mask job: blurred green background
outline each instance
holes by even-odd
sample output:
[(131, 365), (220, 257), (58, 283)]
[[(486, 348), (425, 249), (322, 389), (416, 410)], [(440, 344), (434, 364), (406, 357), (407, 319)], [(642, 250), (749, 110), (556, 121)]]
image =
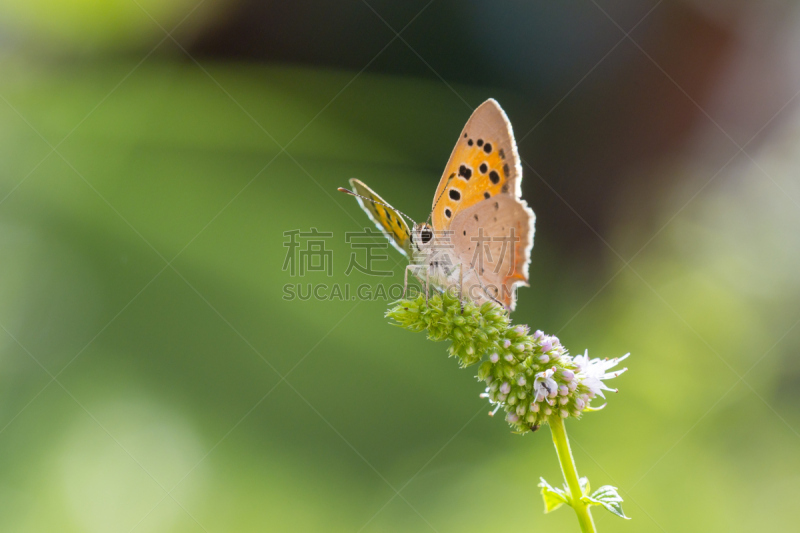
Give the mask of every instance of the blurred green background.
[[(401, 281), (404, 260), (394, 251), (379, 266), (396, 272), (389, 280), (345, 271), (351, 251), (344, 234), (368, 225), (356, 202), (334, 191), (357, 176), (414, 219), (426, 218), (436, 182), (470, 110), (490, 96), (500, 100), (515, 128), (523, 161), (523, 194), (538, 215), (529, 289), (522, 289), (514, 320), (558, 335), (573, 352), (607, 358), (633, 352), (606, 410), (569, 424), (579, 471), (594, 483), (620, 486), (629, 522), (595, 511), (599, 531), (794, 531), (800, 516), (795, 500), (800, 491), (800, 305), (800, 114), (797, 109), (800, 13), (793, 2), (513, 2), (318, 2), (87, 0), (11, 2), (0, 1), (0, 420), (0, 529), (11, 532), (366, 531), (577, 531), (576, 519), (565, 509), (545, 517), (536, 484), (540, 475), (553, 482), (561, 477), (548, 431), (514, 437), (502, 420), (489, 418), (472, 370), (459, 370), (441, 346), (386, 323), (387, 301), (285, 300), (284, 284), (385, 284)], [(286, 230), (331, 232), (332, 278), (318, 271), (294, 278), (284, 268)]]

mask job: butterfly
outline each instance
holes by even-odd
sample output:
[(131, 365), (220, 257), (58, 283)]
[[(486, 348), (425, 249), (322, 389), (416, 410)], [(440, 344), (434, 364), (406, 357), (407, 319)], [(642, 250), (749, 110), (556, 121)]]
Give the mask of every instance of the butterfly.
[[(393, 207), (361, 181), (354, 178), (349, 181), (354, 191), (338, 189), (356, 197), (362, 209), (398, 250), (410, 259), (406, 272), (406, 289), (409, 269), (424, 283), (427, 296), (429, 286), (442, 290), (456, 290), (479, 305), (491, 300), (511, 311), (516, 305), (516, 287), (528, 285), (530, 256), (533, 245), (535, 215), (521, 196), (521, 167), (511, 125), (504, 111), (494, 99), (489, 99), (474, 110), (461, 133), (436, 190), (429, 222), (417, 223)], [(412, 221), (412, 228), (406, 223), (405, 217)]]

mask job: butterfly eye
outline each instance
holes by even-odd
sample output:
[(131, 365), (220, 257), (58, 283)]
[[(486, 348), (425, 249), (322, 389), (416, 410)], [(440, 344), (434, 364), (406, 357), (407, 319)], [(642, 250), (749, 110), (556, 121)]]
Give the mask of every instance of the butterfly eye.
[(427, 229), (423, 229), (420, 233), (421, 239), (423, 244), (427, 244), (433, 238), (433, 234), (431, 230), (426, 228)]

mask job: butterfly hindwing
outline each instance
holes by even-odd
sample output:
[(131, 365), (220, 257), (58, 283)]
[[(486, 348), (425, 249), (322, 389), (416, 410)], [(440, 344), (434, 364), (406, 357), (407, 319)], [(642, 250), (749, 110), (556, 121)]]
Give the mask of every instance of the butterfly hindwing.
[(534, 233), (534, 213), (522, 201), (505, 194), (501, 194), (489, 200), (475, 204), (459, 212), (451, 225), (453, 246), (458, 262), (464, 266), (464, 290), (479, 304), (489, 300), (500, 301), (508, 310), (513, 310), (516, 302), (515, 289), (517, 285), (527, 285), (529, 265)]
[(462, 132), (452, 153), (436, 191), (432, 216), (433, 226), (436, 231), (448, 230), (458, 212), (482, 201), (500, 194), (507, 194), (516, 198), (520, 198), (520, 189), (521, 169), (511, 126), (503, 110), (494, 99), (489, 99), (478, 107), (472, 114)]
[(360, 180), (353, 178), (350, 183), (355, 193), (378, 202), (376, 203), (356, 197), (359, 204), (369, 217), (397, 249), (411, 258), (410, 231), (408, 225), (399, 213)]

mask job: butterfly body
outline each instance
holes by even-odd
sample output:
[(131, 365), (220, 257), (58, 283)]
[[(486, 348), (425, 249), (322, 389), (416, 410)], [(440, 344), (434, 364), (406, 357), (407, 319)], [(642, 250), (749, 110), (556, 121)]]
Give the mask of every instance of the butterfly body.
[(511, 126), (505, 114), (495, 100), (489, 99), (475, 110), (462, 131), (434, 195), (431, 225), (421, 223), (409, 228), (401, 214), (360, 181), (355, 179), (350, 180), (361, 206), (396, 247), (410, 258), (409, 270), (427, 287), (431, 286), (441, 290), (456, 289), (478, 304), (491, 300), (513, 311), (516, 300), (516, 286), (527, 285), (529, 263), (533, 240), (535, 215), (521, 198), (521, 169)]
[(410, 269), (417, 278), (422, 282), (440, 290), (444, 290), (450, 287), (455, 287), (461, 281), (460, 262), (450, 251), (452, 248), (448, 235), (437, 235), (432, 226), (423, 223), (415, 225), (411, 233), (411, 242)]

